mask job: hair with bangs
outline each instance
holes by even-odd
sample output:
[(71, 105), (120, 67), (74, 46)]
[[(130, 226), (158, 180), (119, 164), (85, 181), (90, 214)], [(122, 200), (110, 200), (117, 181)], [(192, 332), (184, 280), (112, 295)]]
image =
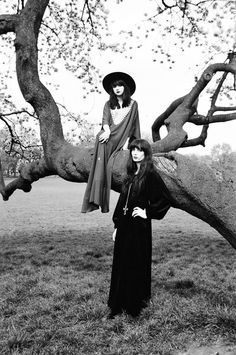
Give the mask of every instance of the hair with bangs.
[(119, 86), (124, 86), (124, 91), (122, 96), (123, 102), (122, 107), (126, 107), (130, 105), (131, 99), (130, 90), (126, 83), (122, 80), (117, 80), (111, 83), (110, 94), (109, 104), (111, 109), (120, 108), (120, 106), (117, 97), (114, 92), (113, 89), (114, 87)]
[[(127, 190), (130, 183), (133, 182), (134, 186), (133, 191), (138, 192), (141, 190), (146, 178), (147, 174), (151, 171), (153, 170), (152, 151), (150, 144), (146, 140), (142, 139), (134, 139), (136, 140), (132, 141), (129, 147), (130, 154), (129, 157), (127, 164), (127, 173), (123, 186), (123, 191)], [(135, 174), (137, 170), (137, 164), (133, 161), (131, 153), (135, 148), (139, 149), (139, 150), (144, 152), (144, 158), (141, 162), (139, 171), (137, 175)]]

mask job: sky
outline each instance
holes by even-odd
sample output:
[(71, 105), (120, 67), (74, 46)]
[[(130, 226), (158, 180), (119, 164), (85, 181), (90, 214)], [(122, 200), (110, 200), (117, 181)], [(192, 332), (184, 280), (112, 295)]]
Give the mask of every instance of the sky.
[[(141, 133), (150, 135), (152, 122), (176, 99), (188, 93), (194, 85), (194, 76), (200, 76), (205, 67), (204, 58), (199, 47), (188, 48), (183, 52), (174, 44), (175, 40), (174, 35), (170, 34), (164, 36), (156, 31), (154, 36), (144, 40), (136, 39), (144, 44), (140, 49), (134, 48), (122, 54), (112, 52), (100, 53), (93, 49), (91, 53), (91, 60), (99, 69), (103, 76), (113, 71), (123, 71), (131, 75), (136, 83), (136, 91), (132, 97), (138, 102), (141, 128)], [(92, 93), (83, 99), (82, 83), (61, 66), (58, 72), (52, 75), (54, 83), (60, 85), (60, 90), (54, 91), (52, 87), (50, 89), (56, 101), (65, 105), (69, 110), (82, 115), (86, 112), (86, 118), (97, 124), (101, 123), (104, 102), (108, 100), (108, 96), (102, 87), (102, 83), (98, 81), (97, 85), (102, 94)], [(133, 29), (140, 25), (149, 27), (143, 16), (145, 12), (151, 15), (155, 9), (155, 1), (143, 0), (135, 1), (135, 7), (133, 1), (124, 0), (107, 2), (109, 13), (110, 28), (112, 35), (109, 40), (113, 44), (125, 39), (118, 33), (122, 30)], [(235, 121), (210, 125), (205, 149), (201, 146), (177, 150), (182, 153), (209, 154), (215, 144), (228, 143), (236, 151), (236, 141), (234, 135), (236, 128), (236, 119)], [(160, 64), (160, 55), (157, 51), (155, 57), (151, 50), (155, 42), (161, 41), (172, 54), (175, 60), (171, 70), (168, 63)], [(188, 124), (184, 126), (190, 138), (194, 138), (200, 134), (201, 128)], [(15, 81), (12, 85), (12, 90), (19, 101), (24, 104), (20, 93)], [(226, 60), (227, 53), (222, 53), (213, 58), (213, 63)], [(206, 101), (203, 96), (199, 108), (199, 113), (206, 113)], [(135, 40), (127, 38), (127, 47)], [(68, 125), (65, 129), (70, 129)]]

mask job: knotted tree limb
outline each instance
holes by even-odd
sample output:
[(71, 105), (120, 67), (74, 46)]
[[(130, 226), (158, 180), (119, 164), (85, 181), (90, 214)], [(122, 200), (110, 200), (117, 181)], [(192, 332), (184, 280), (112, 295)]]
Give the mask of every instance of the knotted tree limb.
[(55, 174), (55, 171), (50, 171), (47, 166), (44, 159), (40, 159), (42, 160), (35, 161), (26, 165), (23, 165), (19, 170), (20, 175), (5, 186), (4, 182), (1, 161), (0, 162), (0, 192), (4, 201), (7, 201), (12, 194), (18, 189), (24, 192), (30, 192), (32, 187), (32, 183), (40, 179), (41, 178)]
[[(215, 229), (236, 249), (236, 192), (235, 185), (226, 181), (220, 176), (216, 175), (215, 171), (210, 168), (206, 165), (192, 159), (184, 157), (175, 152), (167, 153), (162, 156), (154, 156), (155, 165), (167, 186), (171, 186), (171, 194), (175, 203), (175, 207), (181, 209), (202, 220), (207, 223)], [(172, 160), (171, 169), (164, 169), (166, 159), (169, 168), (169, 159)]]
[[(236, 66), (235, 56), (230, 58), (230, 63), (218, 63), (208, 66), (190, 92), (186, 95), (174, 101), (165, 112), (160, 115), (154, 122), (152, 126), (152, 132), (153, 140), (155, 143), (153, 148), (154, 152), (165, 152), (169, 150), (173, 150), (175, 151), (180, 147), (186, 147), (198, 145), (200, 144), (204, 146), (207, 135), (209, 124), (219, 122), (224, 122), (232, 120), (236, 118), (236, 113), (232, 113), (223, 115), (213, 115), (217, 111), (232, 111), (236, 109), (233, 107), (229, 108), (217, 107), (215, 103), (223, 83), (228, 73), (236, 74)], [(207, 116), (200, 115), (196, 113), (197, 109), (198, 97), (205, 88), (216, 72), (224, 72), (222, 79), (217, 87), (212, 99), (212, 104)], [(194, 139), (188, 140), (187, 135), (183, 128), (184, 124), (189, 122), (199, 125), (203, 125), (202, 131), (199, 137)], [(165, 138), (161, 139), (160, 133), (160, 129), (164, 124), (167, 128), (168, 133)]]

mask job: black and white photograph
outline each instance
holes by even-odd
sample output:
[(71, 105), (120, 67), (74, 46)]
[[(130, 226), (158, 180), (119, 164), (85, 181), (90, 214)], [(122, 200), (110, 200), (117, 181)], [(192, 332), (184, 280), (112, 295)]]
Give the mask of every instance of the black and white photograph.
[(236, 355), (236, 21), (236, 0), (0, 0), (0, 355)]

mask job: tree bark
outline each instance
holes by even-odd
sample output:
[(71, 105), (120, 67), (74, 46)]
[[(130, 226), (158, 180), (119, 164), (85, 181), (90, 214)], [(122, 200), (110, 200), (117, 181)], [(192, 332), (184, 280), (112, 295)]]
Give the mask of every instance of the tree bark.
[[(175, 101), (166, 112), (157, 119), (153, 126), (154, 138), (153, 153), (158, 153), (154, 158), (156, 166), (171, 194), (173, 207), (181, 209), (206, 222), (214, 228), (236, 249), (236, 199), (234, 186), (215, 176), (214, 172), (206, 166), (200, 164), (171, 151), (187, 144), (187, 135), (183, 128), (184, 123), (191, 119), (196, 110), (198, 96), (217, 70), (236, 73), (235, 65), (225, 64), (215, 64), (208, 67), (189, 94)], [(28, 0), (24, 8), (19, 15), (5, 16), (0, 16), (0, 34), (14, 31), (16, 35), (15, 43), (16, 55), (16, 68), (19, 85), (25, 100), (31, 104), (39, 118), (40, 132), (44, 153), (44, 159), (29, 164), (20, 168), (20, 176), (5, 187), (0, 164), (0, 191), (4, 200), (8, 199), (17, 188), (26, 192), (30, 192), (32, 183), (43, 177), (55, 174), (69, 181), (76, 182), (86, 182), (88, 177), (93, 157), (93, 149), (81, 146), (75, 147), (65, 141), (58, 108), (51, 94), (45, 86), (41, 83), (38, 72), (38, 55), (37, 44), (38, 34), (43, 15), (50, 0)], [(120, 151), (115, 160), (112, 181), (112, 189), (119, 191), (125, 172), (125, 168), (129, 152), (125, 151)], [(160, 139), (158, 130), (163, 123), (168, 127), (168, 134), (166, 138)], [(160, 156), (160, 152), (170, 152)]]
[(226, 181), (223, 177), (205, 164), (199, 162), (181, 155), (175, 152), (171, 152), (164, 155), (163, 157), (154, 155), (154, 160), (160, 174), (170, 192), (173, 199), (173, 207), (181, 209), (202, 220), (214, 228), (236, 249), (236, 185), (234, 181)]

